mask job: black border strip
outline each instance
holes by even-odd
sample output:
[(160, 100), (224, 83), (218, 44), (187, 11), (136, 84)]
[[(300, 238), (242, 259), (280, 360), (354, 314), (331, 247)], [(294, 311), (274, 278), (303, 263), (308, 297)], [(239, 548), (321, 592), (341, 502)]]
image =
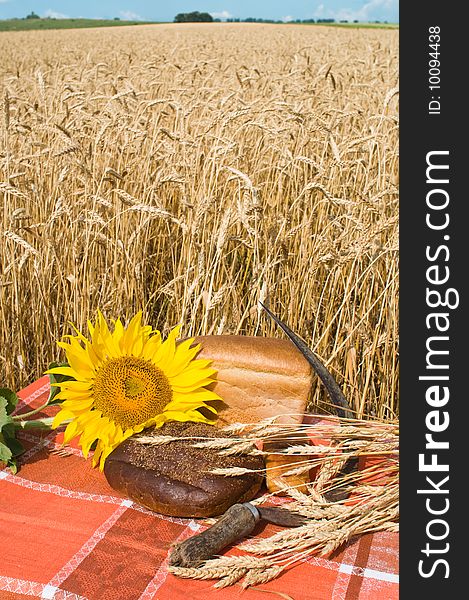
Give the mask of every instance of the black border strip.
[[(466, 553), (463, 547), (467, 520), (461, 506), (466, 504), (467, 451), (463, 445), (469, 435), (463, 428), (467, 420), (467, 393), (463, 387), (469, 367), (467, 356), (467, 266), (469, 230), (465, 218), (468, 192), (462, 188), (466, 174), (467, 104), (464, 91), (467, 69), (465, 65), (467, 31), (463, 31), (464, 19), (455, 5), (431, 0), (423, 3), (400, 2), (400, 153), (401, 301), (400, 305), (401, 383), (401, 503), (400, 554), (401, 598), (410, 598), (421, 591), (425, 600), (466, 596), (455, 590), (460, 582), (465, 589), (463, 576)], [(429, 89), (431, 43), (437, 40), (428, 36), (439, 30), (439, 71), (432, 83), (439, 77), (441, 88)], [(433, 440), (448, 444), (449, 448), (426, 448), (429, 433)], [(441, 468), (448, 465), (448, 471), (429, 471), (432, 460)], [(427, 172), (428, 163), (449, 166), (447, 170), (435, 168)], [(460, 304), (453, 308), (443, 306), (446, 297), (450, 305)], [(431, 228), (442, 226), (449, 219), (447, 226), (441, 229)], [(439, 312), (441, 317), (428, 317)], [(429, 106), (431, 100), (440, 101)]]

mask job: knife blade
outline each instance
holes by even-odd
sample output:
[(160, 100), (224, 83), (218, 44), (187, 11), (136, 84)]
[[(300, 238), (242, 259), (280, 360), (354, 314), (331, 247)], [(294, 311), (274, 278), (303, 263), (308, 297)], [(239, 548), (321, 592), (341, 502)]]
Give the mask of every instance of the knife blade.
[(307, 518), (298, 513), (277, 507), (260, 507), (247, 502), (245, 503), (232, 505), (221, 517), (216, 523), (204, 531), (174, 546), (169, 559), (169, 565), (177, 567), (195, 567), (218, 554), (225, 548), (234, 542), (249, 535), (254, 529), (257, 523), (263, 520), (278, 525), (288, 527), (298, 527), (306, 524)]

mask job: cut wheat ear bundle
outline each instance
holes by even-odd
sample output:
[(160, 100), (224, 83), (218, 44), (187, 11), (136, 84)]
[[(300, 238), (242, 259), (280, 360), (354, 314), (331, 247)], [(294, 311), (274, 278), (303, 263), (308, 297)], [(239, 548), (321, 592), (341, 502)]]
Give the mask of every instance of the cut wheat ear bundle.
[[(267, 502), (276, 496), (289, 496), (294, 502), (287, 507), (294, 510), (314, 507), (313, 515), (320, 516), (324, 507), (333, 504), (345, 506), (365, 503), (383, 493), (384, 489), (398, 484), (399, 468), (399, 424), (348, 419), (341, 422), (334, 416), (303, 414), (304, 422), (297, 424), (279, 424), (277, 416), (257, 423), (236, 423), (217, 430), (217, 436), (210, 437), (158, 435), (157, 429), (152, 433), (135, 436), (135, 442), (147, 446), (158, 446), (184, 441), (194, 448), (215, 451), (221, 456), (242, 454), (270, 458), (272, 462), (264, 468), (232, 467), (210, 469), (210, 473), (227, 477), (236, 477), (250, 473), (260, 473), (277, 484), (273, 491), (252, 503)], [(294, 485), (294, 475), (307, 474), (306, 483)], [(227, 437), (218, 437), (225, 432)]]
[[(273, 453), (264, 449), (274, 440), (282, 439), (282, 447), (272, 452), (284, 459), (276, 466), (267, 467), (266, 476), (277, 482), (277, 490), (252, 501), (254, 505), (270, 504), (277, 495), (288, 496), (281, 508), (305, 517), (305, 524), (294, 529), (286, 528), (264, 539), (249, 539), (238, 547), (245, 553), (240, 556), (216, 557), (190, 568), (170, 566), (169, 571), (180, 577), (203, 579), (219, 579), (215, 587), (225, 587), (242, 580), (243, 587), (264, 583), (280, 575), (282, 571), (306, 559), (313, 554), (328, 555), (355, 536), (382, 531), (397, 532), (399, 515), (399, 453), (398, 425), (394, 423), (370, 422), (348, 419), (341, 422), (333, 417), (304, 415), (305, 420), (316, 421), (297, 424), (279, 424), (275, 418), (249, 424), (239, 423), (223, 428), (228, 437), (199, 440), (195, 438), (190, 441), (194, 447), (216, 449), (222, 455), (240, 452), (267, 457)], [(138, 438), (139, 443), (146, 445), (170, 444), (177, 439), (170, 436), (146, 435)], [(250, 469), (215, 469), (215, 474), (229, 477), (249, 473)], [(292, 476), (307, 473), (309, 481), (306, 485), (291, 485)]]
[[(301, 525), (293, 529), (288, 528), (263, 539), (250, 539), (238, 547), (246, 553), (241, 556), (219, 557), (215, 556), (184, 564), (180, 557), (189, 557), (191, 549), (196, 556), (194, 540), (207, 534), (207, 530), (175, 547), (169, 563), (169, 571), (180, 577), (203, 579), (219, 579), (216, 588), (228, 586), (241, 580), (244, 587), (266, 582), (277, 577), (286, 569), (314, 554), (328, 555), (356, 535), (381, 531), (398, 532), (399, 431), (397, 423), (353, 419), (347, 402), (332, 376), (297, 335), (269, 311), (265, 309), (280, 326), (322, 380), (339, 416), (327, 416), (284, 412), (248, 422), (232, 422), (218, 429), (213, 437), (159, 435), (155, 432), (138, 436), (135, 441), (142, 446), (163, 446), (183, 440), (193, 448), (217, 453), (222, 457), (241, 455), (266, 459), (260, 467), (221, 466), (210, 469), (209, 474), (230, 478), (252, 475), (265, 475), (268, 494), (252, 501), (251, 505), (263, 506), (278, 495), (286, 496), (287, 500), (282, 508), (304, 519)], [(212, 528), (221, 529), (228, 516), (228, 511)], [(226, 350), (217, 349), (223, 357)], [(209, 541), (207, 535), (200, 546)], [(268, 394), (268, 387), (264, 387), (264, 394)]]

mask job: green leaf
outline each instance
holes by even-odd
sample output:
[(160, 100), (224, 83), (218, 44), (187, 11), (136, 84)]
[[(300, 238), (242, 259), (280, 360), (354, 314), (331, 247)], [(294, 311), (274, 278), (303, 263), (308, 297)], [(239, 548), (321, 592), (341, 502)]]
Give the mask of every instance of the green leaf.
[[(50, 384), (56, 383), (60, 383), (66, 381), (73, 380), (73, 377), (57, 374), (49, 374)], [(50, 405), (56, 404), (62, 402), (60, 399), (54, 400), (55, 396), (60, 392), (60, 387), (51, 387), (48, 403)], [(66, 362), (51, 362), (48, 368), (51, 369), (57, 367), (67, 367), (70, 365)]]
[(12, 453), (13, 457), (18, 456), (24, 452), (24, 448), (20, 441), (16, 439), (17, 428), (14, 423), (10, 423), (3, 426), (1, 433), (3, 439), (2, 443), (8, 447)]
[(7, 407), (7, 414), (11, 414), (17, 405), (19, 400), (17, 394), (11, 390), (7, 388), (0, 388), (0, 397), (4, 398), (7, 402), (8, 406)]
[(12, 453), (12, 457), (16, 457), (21, 455), (25, 450), (25, 449), (21, 442), (16, 439), (12, 437), (8, 437), (10, 438), (5, 438), (5, 445), (7, 445), (11, 452)]
[(0, 396), (0, 433), (4, 426), (4, 425), (8, 424), (12, 422), (12, 420), (7, 411), (7, 409), (9, 405), (8, 400), (5, 398)]
[(15, 437), (17, 429), (12, 422), (8, 424), (4, 425), (0, 432), (0, 462), (5, 462), (14, 475), (17, 471), (18, 467), (15, 458), (23, 453), (25, 449), (21, 443)]
[(15, 438), (17, 429), (16, 424), (12, 421), (8, 423), (5, 423), (1, 429), (2, 433), (3, 434), (5, 438)]
[(0, 462), (8, 462), (12, 457), (12, 453), (8, 446), (4, 443), (3, 442), (3, 437), (1, 433), (0, 434)]
[(18, 421), (14, 424), (18, 427), (22, 429), (32, 429), (36, 428), (41, 429), (50, 429), (53, 421), (54, 417), (43, 417), (45, 418), (37, 419), (33, 420), (29, 419)]
[(8, 461), (7, 465), (10, 469), (12, 473), (12, 474), (16, 474), (18, 469), (16, 459), (13, 458)]

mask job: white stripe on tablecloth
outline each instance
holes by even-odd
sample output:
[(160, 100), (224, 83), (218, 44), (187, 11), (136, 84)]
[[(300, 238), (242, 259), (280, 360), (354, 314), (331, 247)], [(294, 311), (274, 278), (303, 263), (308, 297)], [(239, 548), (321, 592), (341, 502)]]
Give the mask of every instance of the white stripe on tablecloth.
[(48, 585), (57, 587), (71, 575), (85, 558), (89, 555), (99, 542), (103, 539), (105, 535), (117, 521), (128, 509), (128, 502), (125, 500), (121, 500), (121, 504), (110, 516), (93, 534), (80, 549), (48, 583)]
[[(351, 573), (346, 569), (344, 570), (341, 568), (343, 563), (334, 563), (338, 565), (338, 572), (332, 595), (333, 600), (344, 600), (346, 599), (351, 577)], [(344, 561), (355, 563), (357, 557), (359, 545), (358, 542), (347, 546), (346, 545), (342, 559)], [(331, 563), (335, 561), (327, 561)]]
[(24, 399), (21, 399), (18, 403), (15, 410), (15, 414), (20, 409), (30, 405), (31, 402), (43, 394), (49, 391), (50, 387), (49, 383), (46, 383)]
[[(164, 561), (159, 566), (153, 578), (149, 583), (139, 598), (139, 600), (149, 600), (153, 599), (155, 594), (165, 581), (168, 575), (168, 565), (170, 552), (171, 548), (170, 548)], [(202, 528), (201, 524), (193, 520), (191, 520), (187, 525), (186, 529), (182, 531), (178, 538), (174, 540), (173, 544), (185, 540), (197, 531)]]
[(15, 578), (8, 577), (0, 575), (0, 590), (21, 594), (35, 596), (40, 597), (44, 589), (45, 585), (41, 583), (32, 581), (28, 581)]
[(0, 590), (20, 594), (32, 596), (43, 599), (66, 600), (87, 600), (87, 599), (74, 593), (68, 592), (58, 589), (54, 586), (37, 582), (8, 577), (4, 576), (0, 576)]
[[(61, 450), (68, 454), (72, 454), (79, 457), (83, 458), (83, 453), (79, 448), (75, 448), (71, 446), (64, 448), (62, 443), (55, 442), (52, 438), (57, 435), (57, 431), (54, 430), (44, 438), (38, 438), (38, 436), (30, 433), (24, 432), (21, 433), (21, 438), (41, 446), (34, 451), (39, 451), (42, 447), (47, 446), (56, 450)], [(90, 457), (94, 454), (90, 451)], [(21, 456), (26, 456), (26, 452), (25, 454)], [(29, 449), (33, 451), (33, 448)]]
[(101, 503), (122, 505), (123, 500), (122, 498), (106, 495), (95, 494), (70, 490), (53, 484), (35, 482), (30, 480), (19, 477), (8, 472), (7, 475), (3, 477), (4, 480), (19, 486), (39, 492), (50, 493), (58, 496)]
[(0, 479), (25, 488), (44, 493), (51, 493), (58, 496), (81, 500), (103, 503), (119, 505), (125, 502), (126, 506), (131, 509), (169, 522), (184, 525), (188, 525), (188, 519), (167, 516), (156, 513), (146, 508), (135, 503), (129, 499), (125, 499), (116, 496), (95, 494), (86, 492), (81, 492), (72, 490), (56, 485), (32, 481), (12, 474), (6, 469), (0, 472)]
[(352, 574), (366, 578), (375, 579), (383, 581), (387, 581), (393, 583), (399, 583), (399, 575), (369, 568), (358, 567), (350, 564), (342, 563), (339, 568), (339, 571), (343, 573)]
[(377, 579), (383, 581), (387, 581), (393, 583), (399, 583), (399, 575), (392, 573), (384, 572), (369, 568), (364, 569), (363, 577), (368, 578)]

